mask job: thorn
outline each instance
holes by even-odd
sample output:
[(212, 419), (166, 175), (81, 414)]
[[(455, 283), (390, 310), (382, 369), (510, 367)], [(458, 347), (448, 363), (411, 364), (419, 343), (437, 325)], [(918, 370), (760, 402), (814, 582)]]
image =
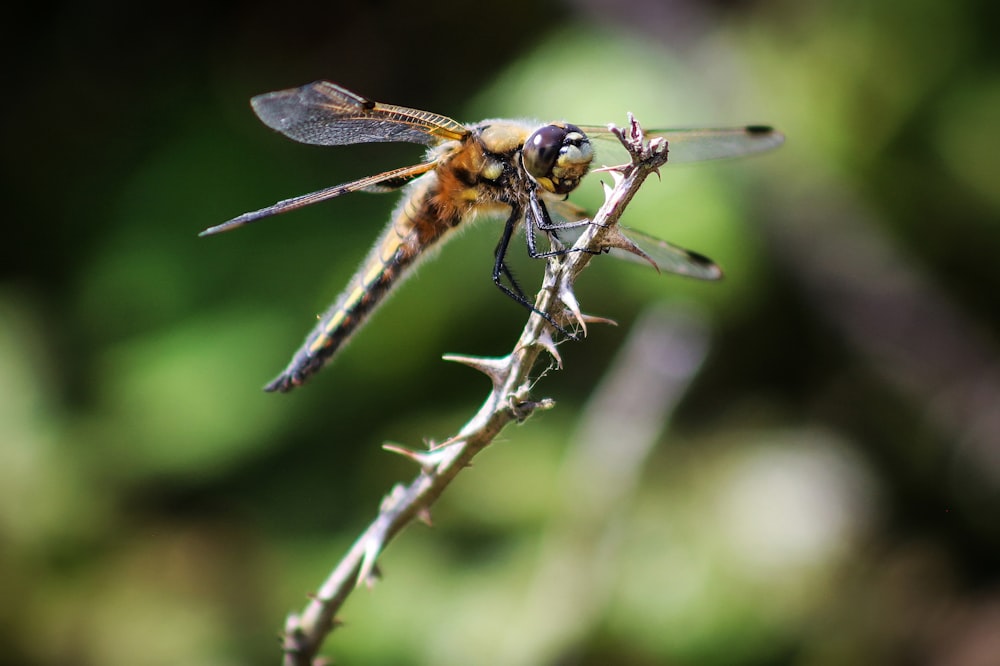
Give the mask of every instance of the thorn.
[(300, 655), (305, 653), (307, 649), (307, 641), (304, 630), (301, 625), (301, 617), (295, 613), (290, 613), (287, 617), (284, 626), (283, 632), (278, 637), (281, 644), (281, 649), (283, 653)]
[(381, 567), (376, 563), (374, 563), (364, 580), (366, 587), (370, 589), (374, 588), (375, 584), (382, 580), (383, 577)]
[[(669, 154), (669, 143), (664, 137), (655, 137), (649, 141), (648, 146), (651, 158), (655, 158), (660, 156)], [(659, 178), (661, 176), (659, 168), (658, 166), (654, 171)]]
[(613, 326), (617, 327), (618, 323), (612, 319), (593, 315), (589, 315), (584, 313), (582, 317), (585, 322), (589, 324), (595, 323), (598, 324), (604, 324)]
[(609, 131), (620, 141), (625, 142), (623, 130), (613, 123), (609, 123), (607, 126)]
[(641, 152), (643, 148), (643, 132), (639, 123), (632, 112), (628, 112), (627, 114), (629, 125), (629, 140), (636, 152)]
[[(430, 447), (432, 451), (441, 452), (442, 457), (445, 456), (444, 452), (453, 447), (463, 445), (465, 444), (465, 440), (458, 435), (456, 435), (437, 444), (431, 443)], [(449, 451), (448, 455), (450, 455)]]
[(559, 286), (558, 294), (560, 299), (566, 306), (574, 318), (579, 324), (583, 332), (585, 338), (587, 333), (586, 323), (580, 310), (579, 304), (569, 285), (564, 283)]
[(429, 527), (433, 527), (433, 523), (430, 511), (428, 507), (421, 507), (416, 514), (416, 518)]
[(363, 584), (370, 588), (374, 586), (374, 584), (379, 576), (376, 572), (376, 560), (381, 551), (381, 545), (377, 539), (371, 538), (366, 542), (364, 552), (359, 570), (356, 586)]
[(380, 504), (380, 512), (385, 512), (391, 510), (397, 503), (405, 498), (406, 490), (405, 486), (400, 483), (396, 483), (389, 493), (384, 496)]
[(540, 345), (554, 360), (557, 368), (562, 369), (563, 363), (560, 355), (557, 349), (549, 327), (544, 327), (541, 333), (536, 340), (536, 344)]
[(444, 449), (439, 445), (432, 445), (429, 451), (414, 450), (394, 443), (385, 443), (381, 446), (384, 450), (401, 455), (417, 464), (425, 471), (430, 471), (437, 467), (446, 456), (443, 454)]
[(447, 361), (460, 363), (486, 374), (491, 380), (495, 388), (501, 387), (506, 380), (509, 371), (510, 363), (510, 357), (492, 358), (494, 357), (480, 357), (451, 354), (446, 354), (442, 358)]
[(629, 167), (631, 164), (625, 163), (617, 165), (609, 166), (606, 165), (598, 168), (594, 168), (589, 171), (592, 173), (610, 172), (620, 171)]
[(635, 255), (650, 263), (657, 272), (660, 273), (660, 268), (652, 258), (629, 238), (621, 232), (619, 228), (616, 226), (608, 232), (606, 239), (609, 247), (617, 248)]

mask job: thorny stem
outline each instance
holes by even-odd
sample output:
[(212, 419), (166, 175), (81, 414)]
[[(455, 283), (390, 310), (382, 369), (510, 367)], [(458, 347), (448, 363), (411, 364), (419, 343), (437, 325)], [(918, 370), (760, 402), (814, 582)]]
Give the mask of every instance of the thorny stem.
[[(430, 507), (462, 469), (512, 421), (522, 422), (536, 409), (553, 407), (551, 400), (532, 401), (529, 396), (531, 385), (529, 377), (541, 352), (546, 351), (561, 365), (551, 334), (551, 326), (540, 314), (532, 313), (513, 351), (504, 358), (446, 357), (484, 372), (493, 381), (493, 389), (476, 415), (453, 437), (427, 451), (413, 451), (390, 445), (385, 448), (409, 457), (421, 466), (421, 473), (408, 485), (398, 484), (383, 501), (378, 515), (333, 570), (301, 613), (288, 616), (283, 635), (284, 666), (311, 666), (320, 662), (315, 658), (327, 636), (337, 625), (336, 614), (358, 583), (371, 583), (377, 574), (374, 562), (391, 539), (416, 518), (427, 520)], [(610, 127), (632, 156), (632, 163), (609, 170), (615, 182), (613, 189), (605, 184), (605, 202), (570, 252), (549, 259), (535, 307), (558, 321), (570, 321), (586, 332), (586, 323), (605, 321), (581, 314), (571, 286), (596, 253), (615, 247), (641, 254), (618, 230), (617, 223), (630, 200), (647, 176), (667, 162), (667, 143), (659, 138), (645, 144), (638, 122), (629, 114), (629, 126), (624, 130)]]

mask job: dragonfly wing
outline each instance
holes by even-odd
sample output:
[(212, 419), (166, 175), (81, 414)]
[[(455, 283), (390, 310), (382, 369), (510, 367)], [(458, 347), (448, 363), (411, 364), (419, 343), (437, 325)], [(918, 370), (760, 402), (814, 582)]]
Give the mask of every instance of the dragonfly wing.
[[(784, 142), (784, 135), (770, 127), (753, 125), (745, 127), (705, 129), (659, 129), (643, 130), (646, 138), (662, 137), (668, 141), (668, 166), (672, 164), (746, 156), (775, 149)], [(617, 138), (606, 127), (594, 126), (580, 126), (588, 136), (598, 140), (598, 154), (610, 164), (623, 162), (621, 157), (627, 155)], [(617, 151), (618, 157), (609, 160), (602, 155), (613, 154)]]
[[(633, 262), (654, 265), (659, 271), (672, 273), (703, 280), (717, 280), (723, 277), (722, 269), (710, 259), (696, 252), (689, 250), (634, 229), (618, 225), (619, 236), (616, 240), (617, 246), (607, 248), (607, 253), (611, 256)], [(562, 224), (556, 233), (561, 243), (568, 247), (575, 243), (585, 228), (586, 211), (575, 204), (565, 201), (545, 202), (551, 213), (555, 214)]]
[(715, 262), (701, 254), (681, 247), (631, 228), (619, 226), (623, 236), (635, 245), (635, 249), (611, 248), (609, 254), (627, 260), (642, 263), (652, 262), (661, 272), (667, 272), (703, 280), (717, 280), (723, 278), (723, 272)]
[(252, 98), (251, 104), (256, 114), (266, 125), (299, 142), (320, 145), (341, 145), (378, 142), (406, 142), (435, 145), (443, 141), (461, 139), (470, 132), (465, 126), (445, 116), (410, 108), (378, 103), (328, 81), (318, 81), (301, 87), (263, 94)]
[(208, 236), (231, 230), (255, 221), (333, 198), (345, 194), (358, 191), (380, 192), (395, 189), (429, 171), (437, 165), (437, 160), (391, 170), (386, 172), (281, 201), (259, 210), (246, 213), (221, 224), (205, 229), (198, 236)]

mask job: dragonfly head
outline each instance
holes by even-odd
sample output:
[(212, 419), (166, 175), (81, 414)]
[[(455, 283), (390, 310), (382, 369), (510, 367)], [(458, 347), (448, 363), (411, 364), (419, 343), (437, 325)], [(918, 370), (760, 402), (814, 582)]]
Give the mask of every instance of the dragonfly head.
[(530, 135), (524, 145), (522, 153), (522, 160), (525, 170), (536, 183), (547, 191), (556, 194), (567, 194), (577, 187), (580, 181), (587, 173), (594, 156), (591, 144), (585, 133), (577, 126), (567, 123), (558, 123), (543, 126)]

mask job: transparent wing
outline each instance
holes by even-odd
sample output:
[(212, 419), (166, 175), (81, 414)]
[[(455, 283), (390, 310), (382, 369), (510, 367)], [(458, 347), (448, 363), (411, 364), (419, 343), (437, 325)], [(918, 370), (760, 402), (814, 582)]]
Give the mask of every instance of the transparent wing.
[(715, 262), (701, 254), (681, 247), (631, 228), (620, 226), (620, 230), (627, 240), (631, 240), (643, 254), (618, 248), (609, 249), (609, 254), (618, 258), (640, 263), (652, 263), (662, 272), (667, 272), (703, 280), (717, 280), (723, 278), (723, 271)]
[(461, 139), (470, 132), (465, 126), (447, 117), (425, 111), (375, 102), (331, 82), (317, 81), (301, 87), (263, 94), (252, 98), (251, 104), (256, 114), (266, 125), (299, 142), (320, 145), (340, 145), (379, 142), (406, 142), (435, 145), (443, 141)]
[[(785, 139), (783, 134), (768, 126), (751, 125), (742, 127), (706, 129), (658, 129), (644, 130), (645, 138), (662, 137), (668, 141), (668, 165), (673, 164), (746, 156), (774, 149), (781, 145)], [(627, 161), (627, 155), (617, 138), (604, 126), (580, 126), (594, 142), (599, 160), (604, 160), (606, 164), (616, 164)]]
[[(623, 238), (622, 247), (613, 247), (606, 250), (610, 256), (638, 263), (651, 264), (661, 272), (667, 272), (703, 280), (717, 280), (723, 277), (722, 269), (710, 259), (702, 255), (637, 230), (619, 224), (618, 228)], [(587, 224), (587, 210), (567, 200), (546, 202), (547, 209), (560, 221), (560, 227), (556, 234), (564, 245), (570, 246), (577, 240)]]

